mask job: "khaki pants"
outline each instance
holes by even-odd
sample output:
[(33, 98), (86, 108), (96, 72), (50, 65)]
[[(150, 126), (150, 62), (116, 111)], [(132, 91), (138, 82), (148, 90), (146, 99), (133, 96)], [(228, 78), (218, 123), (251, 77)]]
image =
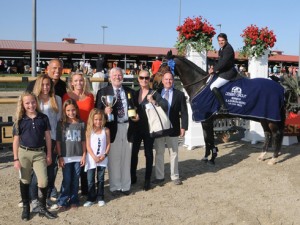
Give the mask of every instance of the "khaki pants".
[(128, 191), (130, 190), (131, 182), (131, 177), (130, 173), (131, 163), (132, 143), (128, 142), (127, 138), (128, 122), (123, 124), (118, 124), (118, 128), (117, 132), (116, 137), (113, 143), (111, 143), (111, 147), (108, 158), (108, 167), (109, 177), (110, 191), (112, 192), (117, 190)]
[(38, 187), (43, 188), (47, 187), (48, 183), (47, 171), (46, 154), (44, 151), (31, 151), (20, 148), (19, 147), (18, 154), (19, 160), (21, 165), (20, 176), (20, 180), (25, 184), (30, 184), (31, 180), (32, 169), (33, 169), (37, 177), (38, 183)]
[(155, 169), (156, 179), (164, 179), (164, 160), (165, 144), (167, 144), (168, 152), (169, 150), (170, 160), (170, 164), (171, 180), (179, 179), (178, 162), (178, 137), (171, 137), (167, 136), (167, 137), (156, 138), (154, 142), (154, 147), (156, 151), (155, 158)]

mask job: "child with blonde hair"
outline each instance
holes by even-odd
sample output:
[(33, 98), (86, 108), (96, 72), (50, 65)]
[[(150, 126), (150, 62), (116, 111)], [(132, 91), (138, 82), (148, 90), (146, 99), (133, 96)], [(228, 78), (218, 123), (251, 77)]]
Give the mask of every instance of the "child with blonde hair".
[[(84, 205), (86, 207), (92, 206), (97, 199), (99, 206), (105, 206), (104, 195), (104, 176), (108, 161), (107, 157), (109, 153), (110, 147), (110, 133), (109, 129), (105, 127), (105, 116), (103, 111), (95, 108), (90, 112), (87, 124), (86, 137), (87, 151), (88, 153), (86, 159), (85, 171), (87, 171), (88, 185), (88, 198)], [(95, 173), (97, 177), (97, 183), (95, 181)], [(97, 184), (97, 192), (96, 189), (96, 184)]]
[(47, 166), (52, 163), (51, 148), (51, 138), (50, 131), (51, 129), (48, 117), (44, 114), (40, 112), (37, 97), (32, 93), (25, 92), (20, 96), (17, 107), (16, 118), (13, 128), (13, 144), (14, 166), (19, 171), (20, 181), (20, 189), (23, 206), (23, 210), (21, 219), (26, 221), (30, 220), (30, 210), (29, 187), (31, 180), (31, 176), (33, 169), (37, 177), (38, 186), (42, 194), (40, 201), (40, 206), (38, 212), (40, 216), (45, 216), (49, 219), (53, 219), (57, 217), (49, 212), (46, 207), (47, 191), (48, 187)]

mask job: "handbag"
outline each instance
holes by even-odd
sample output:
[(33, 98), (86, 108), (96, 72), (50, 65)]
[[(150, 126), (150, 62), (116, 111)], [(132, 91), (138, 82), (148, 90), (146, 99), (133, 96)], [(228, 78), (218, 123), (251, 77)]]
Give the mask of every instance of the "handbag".
[(172, 132), (173, 127), (167, 115), (163, 109), (159, 106), (157, 106), (151, 103), (148, 103), (145, 110), (148, 118), (149, 129), (150, 137), (155, 138), (167, 136), (169, 136)]

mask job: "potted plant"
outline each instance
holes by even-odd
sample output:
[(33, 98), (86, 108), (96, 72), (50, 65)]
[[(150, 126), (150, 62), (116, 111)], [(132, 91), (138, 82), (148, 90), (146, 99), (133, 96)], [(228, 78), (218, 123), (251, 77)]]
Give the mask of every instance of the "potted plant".
[(268, 29), (268, 27), (259, 28), (255, 25), (252, 24), (245, 29), (244, 29), (242, 34), (241, 35), (244, 41), (244, 45), (241, 51), (240, 52), (241, 55), (249, 57), (254, 57), (258, 58), (265, 54), (265, 50), (267, 50), (273, 47), (276, 41), (276, 37), (273, 32), (273, 31)]
[(187, 47), (189, 45), (195, 49), (199, 53), (204, 50), (214, 50), (213, 46), (212, 45), (212, 39), (215, 34), (216, 34), (215, 29), (206, 19), (203, 19), (200, 15), (199, 17), (195, 17), (193, 18), (187, 17), (184, 21), (183, 25), (177, 27), (176, 31), (177, 30), (179, 34), (178, 37), (175, 47), (177, 48), (179, 56), (180, 55), (184, 55)]

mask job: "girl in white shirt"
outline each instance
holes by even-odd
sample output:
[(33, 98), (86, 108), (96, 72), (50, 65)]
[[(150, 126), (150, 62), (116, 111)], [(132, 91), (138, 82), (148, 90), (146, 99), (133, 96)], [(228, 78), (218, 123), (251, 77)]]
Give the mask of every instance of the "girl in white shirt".
[[(99, 206), (105, 206), (104, 195), (104, 176), (108, 161), (107, 157), (109, 153), (110, 147), (110, 133), (109, 129), (105, 127), (105, 120), (104, 111), (94, 108), (90, 112), (87, 124), (86, 135), (87, 154), (86, 159), (85, 171), (87, 171), (88, 185), (88, 198), (84, 205), (86, 207), (92, 206), (97, 199)], [(97, 176), (97, 183), (95, 181), (95, 173)], [(97, 184), (97, 192), (96, 189), (96, 184)]]

